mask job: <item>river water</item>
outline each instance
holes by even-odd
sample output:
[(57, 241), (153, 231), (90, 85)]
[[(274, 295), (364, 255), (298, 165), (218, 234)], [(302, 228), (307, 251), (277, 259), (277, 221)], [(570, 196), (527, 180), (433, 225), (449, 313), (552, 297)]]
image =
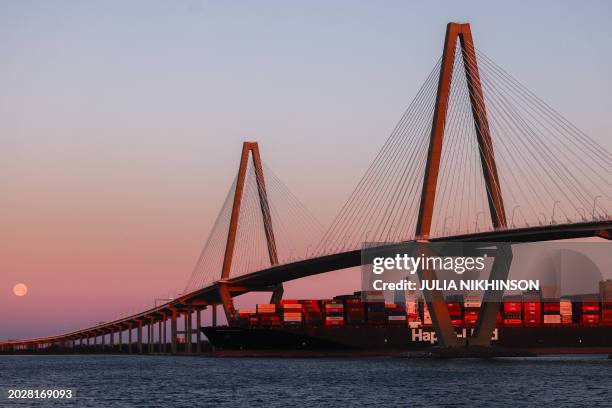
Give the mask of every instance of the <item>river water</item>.
[[(6, 355), (0, 357), (0, 406), (141, 407), (247, 407), (394, 406), (542, 406), (612, 406), (612, 361), (603, 355), (583, 356), (558, 356), (527, 358), (436, 360), (432, 359), (372, 358), (233, 358), (97, 355)], [(8, 389), (72, 389), (77, 395), (70, 400), (25, 400), (7, 399)]]

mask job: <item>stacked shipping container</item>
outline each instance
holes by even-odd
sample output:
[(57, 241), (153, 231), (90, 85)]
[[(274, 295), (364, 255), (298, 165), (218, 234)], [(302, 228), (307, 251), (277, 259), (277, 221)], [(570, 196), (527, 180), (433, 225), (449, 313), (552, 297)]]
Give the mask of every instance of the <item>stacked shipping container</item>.
[(344, 326), (344, 305), (336, 300), (323, 300), (325, 315), (325, 327), (339, 327)]
[(558, 299), (547, 299), (542, 302), (543, 308), (542, 306), (543, 314), (543, 325), (561, 325), (560, 300)]
[(355, 325), (359, 326), (365, 323), (365, 307), (364, 303), (360, 298), (355, 296), (345, 299), (345, 320), (346, 324), (351, 325)]
[(503, 307), (503, 325), (508, 326), (520, 326), (522, 323), (522, 300), (520, 296), (508, 296), (504, 298)]
[(580, 324), (586, 326), (595, 326), (599, 324), (599, 300), (596, 296), (590, 295), (583, 295), (581, 300), (580, 315)]
[(561, 318), (561, 324), (564, 325), (571, 325), (572, 323), (572, 304), (570, 300), (565, 299), (561, 299), (559, 303), (559, 310)]
[(539, 294), (523, 294), (523, 322), (525, 326), (536, 326), (541, 325), (542, 321), (541, 304), (541, 299)]
[(299, 302), (302, 306), (302, 311), (305, 324), (311, 326), (322, 326), (323, 322), (323, 314), (318, 300), (300, 300)]
[(257, 304), (256, 309), (259, 320), (259, 324), (263, 326), (279, 326), (281, 322), (280, 323), (280, 319), (276, 313), (276, 304)]
[(282, 300), (281, 303), (282, 314), (283, 322), (287, 325), (302, 325), (302, 305), (296, 300)]
[(608, 280), (600, 282), (599, 287), (599, 291), (601, 302), (601, 314), (600, 325), (608, 326), (612, 325), (612, 280)]
[(385, 305), (387, 319), (389, 326), (396, 327), (406, 327), (407, 317), (406, 311), (406, 307), (405, 303), (392, 303)]
[(478, 313), (482, 304), (479, 297), (475, 295), (469, 295), (465, 297), (464, 306), (464, 319), (466, 327), (471, 327), (475, 326), (478, 319)]
[[(352, 295), (339, 296), (331, 300), (297, 300), (283, 299), (278, 307), (273, 304), (258, 304), (255, 309), (244, 309), (237, 312), (234, 324), (249, 326), (274, 327), (282, 324), (286, 326), (340, 327), (345, 325), (354, 326), (366, 325), (373, 326), (411, 327), (432, 326), (432, 321), (426, 303), (421, 299), (407, 299), (405, 303), (385, 303), (381, 294), (375, 294), (365, 300), (359, 292)], [(497, 326), (531, 326), (578, 325), (587, 326), (612, 325), (612, 281), (608, 280), (600, 283), (600, 293), (565, 297), (558, 299), (550, 298), (542, 300), (537, 293), (505, 296), (496, 321)], [(458, 327), (474, 327), (478, 319), (478, 312), (482, 302), (478, 299), (466, 297), (465, 302), (461, 294), (448, 297), (447, 302), (452, 324)]]

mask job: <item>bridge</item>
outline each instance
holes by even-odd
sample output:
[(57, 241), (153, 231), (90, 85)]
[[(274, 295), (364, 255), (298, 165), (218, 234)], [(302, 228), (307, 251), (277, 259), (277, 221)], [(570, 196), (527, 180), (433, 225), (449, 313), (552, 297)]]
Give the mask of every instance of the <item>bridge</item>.
[[(612, 219), (608, 213), (612, 203), (612, 155), (549, 106), (474, 46), (469, 23), (449, 23), (441, 56), (399, 122), (328, 229), (323, 229), (275, 174), (263, 163), (257, 142), (244, 142), (237, 174), (183, 294), (163, 304), (126, 317), (70, 332), (44, 337), (0, 342), (0, 351), (42, 351), (60, 348), (77, 352), (102, 351), (141, 353), (201, 352), (201, 314), (209, 308), (215, 326), (217, 322), (217, 306), (221, 306), (230, 325), (236, 316), (233, 298), (251, 292), (270, 292), (273, 304), (281, 302), (284, 282), (362, 265), (363, 243), (374, 243), (377, 250), (390, 250), (407, 243), (450, 242), (502, 243), (537, 242), (592, 237), (611, 239)], [(425, 290), (424, 294), (440, 344), (449, 347), (463, 346), (465, 340), (457, 339), (442, 292)], [(470, 344), (489, 345), (502, 294), (487, 291)], [(509, 269), (495, 260), (490, 279), (507, 277)], [(435, 271), (420, 270), (419, 279), (435, 277)], [(184, 346), (179, 345), (179, 334), (184, 334)], [(184, 330), (177, 329), (182, 317)]]

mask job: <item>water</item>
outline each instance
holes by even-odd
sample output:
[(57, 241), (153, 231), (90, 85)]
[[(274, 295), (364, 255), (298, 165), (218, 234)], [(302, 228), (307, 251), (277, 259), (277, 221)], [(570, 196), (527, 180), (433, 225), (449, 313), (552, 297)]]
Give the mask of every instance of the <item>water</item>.
[[(612, 402), (612, 361), (605, 356), (567, 356), (481, 360), (470, 359), (454, 360), (431, 360), (388, 358), (229, 358), (95, 355), (87, 356), (70, 355), (66, 356), (0, 356), (0, 406), (142, 407), (185, 407), (202, 406), (226, 407), (247, 406), (251, 407), (388, 406), (566, 406), (610, 406)], [(76, 388), (77, 396), (73, 402), (26, 401), (6, 400), (6, 388)]]

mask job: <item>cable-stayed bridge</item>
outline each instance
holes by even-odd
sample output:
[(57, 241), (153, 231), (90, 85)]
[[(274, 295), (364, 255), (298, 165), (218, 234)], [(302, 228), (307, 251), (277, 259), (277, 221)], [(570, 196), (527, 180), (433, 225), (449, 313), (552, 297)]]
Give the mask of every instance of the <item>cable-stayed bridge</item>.
[[(210, 308), (216, 325), (216, 308), (221, 305), (230, 324), (235, 316), (233, 298), (249, 292), (270, 291), (272, 302), (278, 303), (283, 297), (283, 282), (361, 265), (363, 242), (376, 242), (380, 250), (409, 242), (535, 242), (590, 237), (610, 238), (612, 231), (612, 155), (562, 116), (474, 46), (469, 24), (449, 23), (443, 53), (366, 172), (329, 227), (324, 229), (262, 160), (257, 142), (244, 142), (239, 169), (182, 296), (150, 309), (96, 326), (42, 338), (5, 341), (0, 346), (5, 351), (44, 349), (57, 345), (85, 351), (95, 345), (105, 350), (139, 352), (178, 352), (178, 319), (184, 318), (185, 352), (200, 351), (201, 311)], [(451, 347), (459, 345), (441, 292), (424, 291), (440, 344)], [(488, 293), (491, 301), (483, 303), (471, 344), (489, 344), (500, 300)], [(194, 332), (197, 337), (197, 350), (192, 350)], [(419, 271), (420, 279), (429, 271)]]

